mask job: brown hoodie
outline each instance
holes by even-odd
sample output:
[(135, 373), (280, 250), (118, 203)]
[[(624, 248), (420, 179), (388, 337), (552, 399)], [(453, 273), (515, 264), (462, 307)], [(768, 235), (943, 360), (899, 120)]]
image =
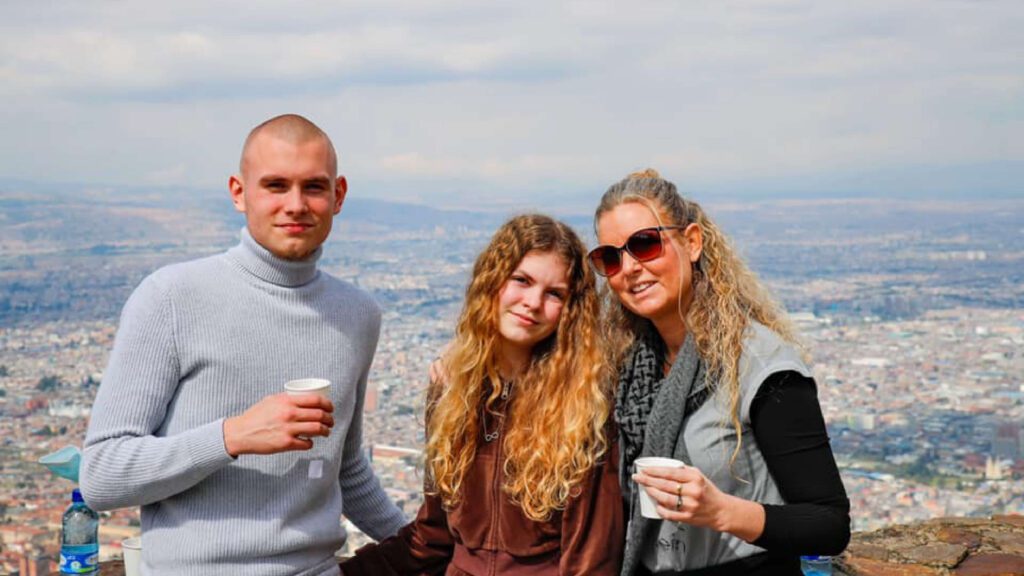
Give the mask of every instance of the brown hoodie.
[(504, 474), (501, 455), (503, 436), (492, 442), (485, 442), (481, 431), (476, 458), (465, 479), (463, 498), (453, 509), (446, 511), (437, 496), (426, 496), (416, 518), (395, 536), (359, 549), (354, 557), (341, 564), (345, 576), (443, 574), (447, 576), (521, 576), (618, 575), (624, 542), (624, 513), (618, 477), (617, 431), (611, 426), (607, 437), (613, 442), (610, 450), (576, 490), (563, 511), (555, 511), (547, 522), (532, 521), (503, 493)]

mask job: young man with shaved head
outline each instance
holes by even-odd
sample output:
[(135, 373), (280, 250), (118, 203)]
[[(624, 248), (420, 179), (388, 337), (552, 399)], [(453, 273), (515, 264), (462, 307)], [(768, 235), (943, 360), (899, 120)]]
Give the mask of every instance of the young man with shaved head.
[[(142, 506), (143, 574), (338, 575), (334, 553), (344, 544), (341, 513), (377, 540), (395, 533), (407, 521), (385, 494), (361, 449), (361, 419), (366, 381), (379, 335), (380, 311), (368, 294), (319, 270), (316, 263), (346, 194), (346, 180), (337, 174), (337, 157), (329, 137), (303, 116), (284, 115), (267, 121), (252, 130), (243, 147), (239, 173), (229, 179), (232, 202), (247, 217), (239, 245), (220, 255), (162, 268), (145, 279), (126, 303), (111, 357), (95, 402), (85, 444), (81, 484), (86, 501), (97, 510)], [(300, 377), (330, 380), (329, 399), (313, 394), (290, 396), (283, 393), (283, 383)]]

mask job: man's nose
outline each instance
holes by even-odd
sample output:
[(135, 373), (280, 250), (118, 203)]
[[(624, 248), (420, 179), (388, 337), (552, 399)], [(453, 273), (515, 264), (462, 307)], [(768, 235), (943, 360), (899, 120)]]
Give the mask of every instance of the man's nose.
[(307, 198), (299, 186), (293, 186), (289, 190), (285, 199), (285, 210), (290, 213), (302, 213), (308, 210)]

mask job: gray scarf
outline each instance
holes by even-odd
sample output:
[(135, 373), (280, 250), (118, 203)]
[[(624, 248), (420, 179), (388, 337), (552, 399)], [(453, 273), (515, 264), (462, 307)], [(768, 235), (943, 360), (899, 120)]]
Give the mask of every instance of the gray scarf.
[[(700, 359), (692, 333), (688, 334), (667, 376), (659, 382), (654, 375), (660, 375), (660, 371), (650, 371), (650, 358), (661, 356), (651, 349), (654, 344), (647, 338), (639, 338), (624, 366), (616, 401), (616, 417), (627, 420), (619, 423), (623, 431), (621, 436), (623, 461), (620, 467), (621, 483), (624, 493), (629, 500), (630, 519), (627, 531), (622, 576), (631, 576), (638, 565), (644, 540), (656, 536), (657, 528), (662, 521), (642, 517), (635, 492), (636, 485), (631, 478), (632, 464), (636, 457), (649, 456), (664, 456), (690, 462), (683, 436), (683, 423), (688, 414), (700, 407), (709, 391), (705, 377), (704, 363)], [(630, 446), (636, 442), (636, 435), (629, 432), (638, 428), (644, 431), (639, 452)], [(630, 460), (626, 454), (634, 454)]]

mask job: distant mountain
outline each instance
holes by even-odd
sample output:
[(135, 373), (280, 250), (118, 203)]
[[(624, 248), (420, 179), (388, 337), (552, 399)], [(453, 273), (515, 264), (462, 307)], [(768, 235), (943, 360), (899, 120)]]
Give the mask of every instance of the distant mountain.
[(351, 223), (356, 221), (367, 224), (400, 229), (430, 229), (439, 226), (496, 227), (505, 220), (507, 215), (498, 213), (461, 210), (443, 210), (421, 205), (391, 202), (382, 200), (354, 197), (346, 199), (341, 214), (342, 221)]
[[(181, 189), (165, 187), (121, 186), (30, 182), (15, 180), (0, 180), (0, 222), (16, 223), (23, 228), (47, 228), (54, 224), (61, 229), (61, 237), (75, 236), (74, 228), (86, 229), (92, 242), (115, 242), (122, 238), (119, 230), (134, 229), (140, 224), (157, 235), (173, 221), (207, 224), (232, 231), (243, 224), (243, 217), (234, 210), (227, 192), (204, 189)], [(345, 201), (340, 221), (344, 223), (404, 230), (424, 230), (439, 227), (496, 227), (511, 214), (499, 211), (448, 210), (422, 205), (396, 202), (351, 195)]]

